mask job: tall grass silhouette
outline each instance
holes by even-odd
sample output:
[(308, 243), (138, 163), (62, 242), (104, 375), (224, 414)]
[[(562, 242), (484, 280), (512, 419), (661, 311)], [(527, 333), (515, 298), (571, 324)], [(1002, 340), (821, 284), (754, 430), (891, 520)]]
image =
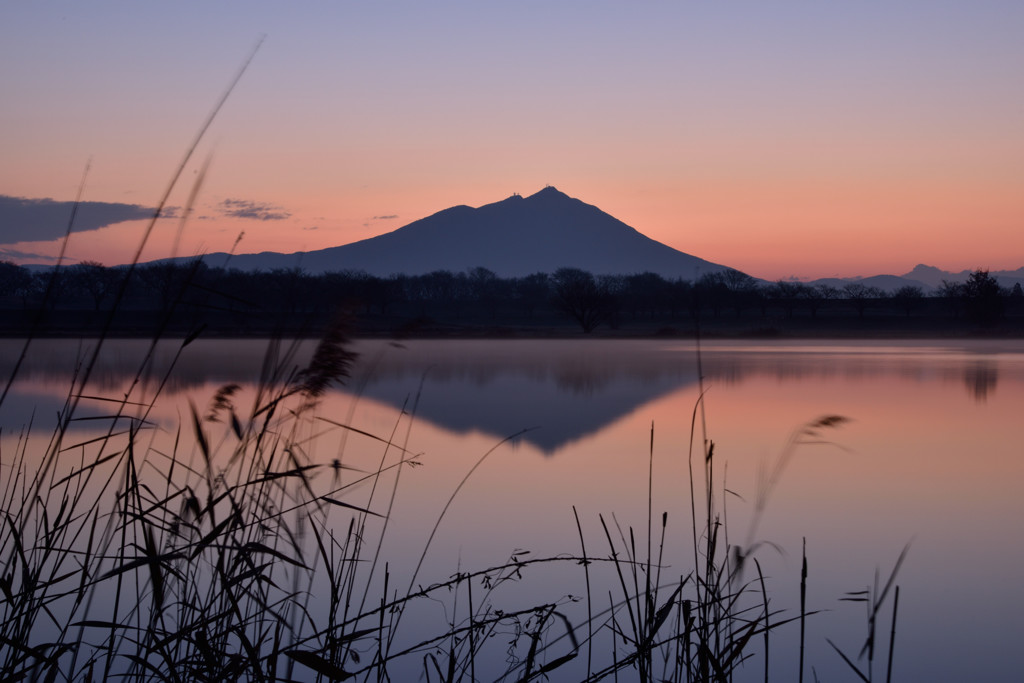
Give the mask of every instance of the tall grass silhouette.
[[(0, 667), (5, 679), (52, 680), (405, 680), (414, 673), (428, 680), (571, 680), (730, 681), (754, 658), (763, 656), (767, 680), (771, 633), (807, 616), (806, 609), (791, 617), (772, 608), (760, 566), (746, 579), (738, 551), (730, 550), (720, 509), (725, 489), (717, 488), (714, 443), (693, 452), (693, 565), (681, 573), (667, 562), (668, 513), (657, 514), (649, 493), (646, 529), (622, 526), (614, 515), (595, 520), (604, 544), (587, 548), (586, 521), (576, 516), (580, 550), (544, 558), (515, 551), (506, 563), (475, 570), (457, 568), (449, 579), (423, 586), (417, 577), (434, 535), (426, 537), (419, 562), (396, 571), (382, 550), (401, 470), (421, 462), (402, 437), (416, 411), (402, 412), (390, 434), (376, 435), (317, 414), (320, 396), (349, 375), (355, 359), (340, 327), (325, 336), (304, 368), (297, 363), (296, 344), (270, 342), (264, 362), (264, 380), (250, 392), (230, 383), (219, 388), (204, 406), (190, 405), (167, 451), (152, 437), (156, 426), (148, 419), (160, 391), (147, 403), (79, 394), (79, 402), (109, 407), (109, 412), (86, 419), (106, 426), (99, 436), (76, 437), (77, 415), (62, 418), (48, 440), (47, 456), (35, 468), (35, 427), (29, 426), (12, 461), (5, 458), (2, 494), (0, 638)], [(536, 594), (536, 601), (510, 605), (502, 590), (545, 564), (578, 572), (579, 596)], [(375, 469), (359, 471), (344, 452), (332, 463), (314, 458), (316, 441), (338, 433), (355, 433), (381, 451)], [(493, 448), (451, 486), (450, 504)], [(425, 624), (422, 617), (436, 604), (445, 604), (446, 619)], [(656, 470), (652, 424), (647, 476), (650, 493)], [(173, 363), (150, 383), (163, 387), (174, 370)], [(447, 505), (432, 527), (442, 525)]]

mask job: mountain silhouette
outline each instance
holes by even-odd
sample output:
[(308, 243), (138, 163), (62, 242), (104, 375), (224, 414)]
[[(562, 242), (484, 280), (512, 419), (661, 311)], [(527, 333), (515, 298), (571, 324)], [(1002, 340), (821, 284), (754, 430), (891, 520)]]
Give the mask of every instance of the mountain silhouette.
[(703, 274), (722, 271), (727, 268), (682, 252), (654, 240), (597, 208), (567, 195), (550, 186), (526, 198), (516, 194), (504, 200), (476, 208), (463, 205), (452, 207), (385, 234), (338, 247), (291, 254), (269, 253), (237, 255), (230, 258), (225, 254), (210, 254), (203, 257), (208, 266), (228, 265), (245, 270), (266, 270), (297, 267), (314, 274), (332, 271), (356, 270), (383, 277), (397, 273), (416, 275), (441, 270), (460, 272), (477, 267), (487, 268), (500, 277), (517, 277), (539, 272), (550, 273), (562, 267), (577, 267), (595, 274), (627, 274), (651, 271), (668, 278), (693, 280)]
[(840, 289), (849, 284), (860, 284), (870, 287), (875, 287), (886, 293), (893, 293), (903, 287), (918, 287), (924, 292), (929, 292), (933, 290), (932, 286), (921, 280), (911, 278), (907, 275), (899, 276), (885, 274), (866, 277), (832, 278), (822, 278), (809, 281), (805, 284), (813, 286), (827, 285)]
[[(967, 281), (973, 271), (969, 269), (958, 272), (945, 271), (935, 267), (919, 263), (915, 268), (902, 277), (909, 278), (914, 278), (924, 283), (931, 288), (938, 289), (944, 282), (955, 283), (962, 283)], [(1019, 283), (1024, 285), (1024, 267), (1016, 270), (989, 270), (989, 274), (997, 280), (1002, 287), (1010, 288)]]
[[(814, 286), (827, 285), (842, 289), (845, 285), (853, 283), (874, 287), (891, 294), (903, 287), (918, 287), (926, 294), (932, 294), (940, 290), (944, 282), (953, 283), (962, 283), (967, 281), (974, 270), (965, 270), (958, 272), (945, 271), (931, 265), (919, 264), (909, 272), (901, 276), (884, 274), (865, 277), (831, 278), (822, 278), (809, 281), (805, 284)], [(988, 271), (1002, 287), (1009, 289), (1018, 283), (1024, 286), (1024, 268), (1014, 270)]]

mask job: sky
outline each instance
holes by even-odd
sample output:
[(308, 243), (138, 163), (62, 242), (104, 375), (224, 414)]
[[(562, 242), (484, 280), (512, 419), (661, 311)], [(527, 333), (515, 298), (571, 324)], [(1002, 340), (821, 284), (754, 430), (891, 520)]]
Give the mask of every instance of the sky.
[[(954, 271), (977, 268), (1014, 269), (1024, 266), (1024, 8), (1019, 0), (860, 2), (505, 2), (64, 2), (6, 3), (0, 16), (0, 258), (22, 263), (52, 263), (80, 192), (83, 216), (67, 245), (66, 259), (127, 263), (140, 247), (149, 214), (171, 186), (165, 219), (158, 220), (141, 254), (144, 259), (218, 251), (290, 253), (341, 245), (387, 232), (454, 205), (479, 206), (553, 185), (676, 249), (768, 280), (907, 273), (919, 262)], [(208, 116), (258, 42), (259, 49), (173, 185), (169, 185)]]

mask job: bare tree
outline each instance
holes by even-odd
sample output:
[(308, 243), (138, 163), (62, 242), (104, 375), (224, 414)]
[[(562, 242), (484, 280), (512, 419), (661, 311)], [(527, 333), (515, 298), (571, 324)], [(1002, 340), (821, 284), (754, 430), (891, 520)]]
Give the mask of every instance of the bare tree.
[(906, 317), (910, 317), (913, 310), (919, 307), (924, 297), (922, 289), (916, 286), (908, 285), (900, 288), (893, 293), (893, 299), (896, 304), (904, 310)]
[(1003, 317), (1004, 308), (1003, 293), (996, 279), (985, 269), (978, 269), (971, 273), (967, 280), (963, 285), (962, 294), (967, 314), (972, 321), (980, 325), (993, 325)]
[(779, 280), (772, 284), (770, 290), (772, 296), (784, 307), (788, 318), (792, 318), (796, 304), (804, 297), (804, 291), (809, 288), (802, 283), (793, 281)]
[(728, 291), (728, 299), (737, 316), (741, 315), (743, 310), (756, 305), (760, 292), (758, 281), (750, 275), (734, 269), (728, 269), (722, 275), (722, 282)]
[(881, 297), (883, 293), (879, 288), (865, 285), (861, 283), (851, 283), (844, 286), (842, 290), (847, 300), (854, 306), (858, 313), (858, 318), (863, 318), (866, 309), (869, 303)]
[(533, 317), (535, 309), (548, 301), (551, 292), (549, 277), (546, 273), (539, 272), (524, 277), (516, 278), (513, 283), (513, 295), (517, 302), (526, 312), (528, 317)]
[(98, 261), (84, 261), (68, 267), (67, 272), (69, 283), (69, 287), (77, 293), (88, 294), (92, 301), (94, 310), (98, 311), (103, 300), (113, 292), (123, 275), (120, 271), (108, 268)]
[(944, 306), (955, 318), (959, 317), (963, 303), (962, 299), (963, 285), (960, 283), (943, 280), (936, 293), (936, 297), (943, 299)]
[(20, 296), (22, 300), (22, 306), (26, 307), (28, 297), (32, 290), (33, 280), (30, 271), (26, 268), (9, 261), (0, 261), (0, 297), (15, 296)]
[(609, 320), (614, 312), (613, 296), (605, 283), (599, 283), (592, 274), (577, 268), (560, 268), (552, 276), (555, 306), (575, 320), (580, 326), (583, 332), (588, 334), (601, 324)]

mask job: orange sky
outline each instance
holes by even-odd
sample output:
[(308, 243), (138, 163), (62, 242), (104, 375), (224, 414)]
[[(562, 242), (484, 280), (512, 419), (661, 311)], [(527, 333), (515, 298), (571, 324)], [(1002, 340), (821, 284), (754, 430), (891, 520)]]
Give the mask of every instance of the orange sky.
[[(445, 4), (369, 8), (347, 3), (316, 9), (233, 3), (176, 5), (174, 9), (60, 3), (8, 9), (0, 33), (0, 81), (5, 93), (0, 119), (0, 195), (71, 201), (90, 158), (85, 200), (155, 206), (200, 124), (261, 34), (267, 39), (187, 168), (169, 203), (182, 207), (203, 162), (212, 160), (179, 253), (228, 250), (243, 231), (239, 252), (311, 250), (371, 237), (456, 204), (478, 206), (551, 184), (677, 249), (766, 278), (902, 274), (921, 262), (950, 270), (1024, 267), (1024, 91), (1018, 85), (1024, 62), (1024, 6), (1011, 2), (937, 3), (816, 7), (792, 3), (630, 7), (604, 2)], [(73, 236), (70, 256), (112, 263), (130, 260), (142, 232), (136, 221)], [(57, 252), (53, 239), (16, 240), (0, 215), (0, 257), (35, 263)], [(271, 220), (224, 217), (224, 200), (248, 202), (282, 218)], [(169, 255), (178, 222), (162, 221), (144, 258)]]

